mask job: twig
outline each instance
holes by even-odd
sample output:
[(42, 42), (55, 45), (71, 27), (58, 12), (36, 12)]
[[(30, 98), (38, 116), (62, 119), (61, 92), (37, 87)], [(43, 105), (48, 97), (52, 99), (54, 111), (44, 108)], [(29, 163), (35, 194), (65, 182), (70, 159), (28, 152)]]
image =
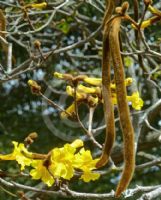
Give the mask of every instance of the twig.
[(106, 199), (106, 200), (110, 199), (110, 200), (114, 199), (114, 191), (112, 191), (109, 193), (105, 194), (101, 194), (87, 193), (83, 193), (74, 191), (69, 189), (68, 186), (64, 186), (64, 193), (65, 191), (68, 195), (69, 193), (71, 197), (81, 199)]
[(40, 96), (52, 106), (57, 109), (61, 111), (61, 112), (65, 112), (68, 116), (71, 116), (71, 114), (67, 112), (67, 111), (62, 108), (57, 104), (51, 100), (43, 94), (40, 92), (40, 94), (39, 92)]
[(7, 71), (8, 75), (12, 70), (12, 43), (8, 43), (8, 54), (7, 67), (8, 65)]
[(92, 133), (92, 127), (93, 121), (93, 117), (95, 109), (95, 107), (89, 107), (89, 121), (88, 128), (88, 132), (90, 136), (90, 138), (96, 146), (97, 146), (101, 149), (102, 149), (102, 145), (97, 142), (94, 137)]
[(61, 191), (51, 191), (35, 188), (37, 187), (32, 187), (17, 183), (13, 181), (7, 181), (1, 178), (0, 179), (0, 183), (5, 186), (10, 187), (16, 189), (14, 188), (19, 188), (24, 190), (37, 192), (47, 194), (55, 195), (64, 196), (62, 197), (67, 196)]
[(146, 119), (144, 120), (149, 129), (150, 129), (160, 134), (161, 134), (161, 131), (160, 131), (152, 126), (150, 124), (148, 120), (149, 119)]
[(76, 98), (77, 92), (77, 86), (74, 86), (74, 96), (75, 110), (77, 120), (80, 126), (90, 139), (93, 143), (94, 144), (99, 148), (102, 149), (102, 146), (94, 139), (95, 138), (91, 136), (94, 136), (90, 134), (88, 130), (87, 130), (82, 122), (81, 122), (78, 111), (78, 107)]

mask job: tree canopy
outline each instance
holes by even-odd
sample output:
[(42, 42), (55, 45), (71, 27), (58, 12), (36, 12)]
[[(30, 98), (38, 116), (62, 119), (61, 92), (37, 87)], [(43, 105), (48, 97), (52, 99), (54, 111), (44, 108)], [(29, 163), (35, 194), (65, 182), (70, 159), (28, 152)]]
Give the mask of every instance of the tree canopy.
[[(161, 139), (161, 28), (161, 6), (159, 1), (141, 0), (130, 0), (126, 2), (119, 0), (112, 1), (88, 0), (16, 0), (0, 1), (0, 120), (0, 199), (23, 199), (27, 200), (36, 199), (116, 199), (114, 195), (123, 170), (127, 165), (131, 165), (130, 160), (133, 156), (133, 161), (128, 184), (123, 190), (120, 199), (160, 199), (161, 193), (160, 181), (161, 153), (160, 143)], [(106, 160), (99, 162), (100, 157)], [(127, 138), (130, 130), (132, 134)], [(111, 133), (115, 134), (109, 138)], [(109, 10), (110, 2), (112, 5)]]

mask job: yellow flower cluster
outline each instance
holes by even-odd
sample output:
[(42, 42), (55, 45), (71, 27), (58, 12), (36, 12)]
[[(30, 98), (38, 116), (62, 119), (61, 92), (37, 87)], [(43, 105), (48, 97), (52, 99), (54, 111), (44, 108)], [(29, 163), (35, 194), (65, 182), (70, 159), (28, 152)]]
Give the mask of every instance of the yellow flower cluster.
[[(89, 84), (91, 86), (84, 86), (84, 85), (80, 83), (77, 85), (76, 92), (76, 99), (78, 106), (82, 103), (86, 103), (91, 106), (96, 106), (100, 103), (103, 103), (102, 94), (102, 86), (101, 88), (102, 83), (102, 79), (93, 77), (93, 78), (87, 76), (83, 76), (82, 78), (81, 76), (81, 81), (85, 83), (85, 84)], [(143, 101), (140, 97), (138, 91), (134, 92), (133, 92), (131, 96), (127, 96), (127, 101), (131, 103), (132, 107), (136, 110), (141, 110), (141, 109), (143, 105)], [(73, 102), (66, 110), (66, 112), (62, 112), (61, 115), (62, 118), (68, 118), (68, 113), (72, 114), (69, 116), (74, 116), (75, 114), (75, 103)], [(74, 79), (73, 78), (72, 75), (57, 73), (59, 72), (55, 72), (54, 75), (54, 77), (61, 79), (70, 81)], [(116, 85), (115, 83), (111, 83), (110, 88), (111, 86), (112, 97), (112, 101), (115, 106), (117, 103), (116, 89)], [(69, 85), (66, 88), (66, 93), (70, 96), (74, 97), (75, 95), (75, 88)], [(124, 83), (126, 87), (130, 86), (132, 84), (133, 80), (132, 78), (126, 78)], [(77, 78), (76, 76), (75, 79)]]
[(74, 143), (68, 144), (68, 143), (63, 146), (65, 147), (60, 148), (56, 148), (52, 149), (49, 153), (45, 155), (45, 157), (40, 154), (32, 153), (27, 150), (23, 143), (18, 144), (17, 142), (13, 142), (14, 146), (14, 151), (10, 154), (4, 155), (0, 155), (0, 160), (14, 160), (18, 162), (21, 166), (21, 170), (25, 170), (25, 166), (31, 166), (30, 174), (32, 178), (37, 180), (40, 179), (46, 184), (51, 187), (54, 183), (56, 178), (58, 179), (62, 179), (69, 180), (73, 177), (77, 170), (82, 171), (82, 174), (80, 178), (81, 179), (86, 182), (93, 180), (93, 181), (99, 178), (100, 174), (91, 171), (97, 168), (95, 166), (98, 161), (98, 159), (93, 159), (90, 151), (89, 150), (85, 150), (83, 146), (84, 145), (82, 140), (78, 139), (73, 142)]

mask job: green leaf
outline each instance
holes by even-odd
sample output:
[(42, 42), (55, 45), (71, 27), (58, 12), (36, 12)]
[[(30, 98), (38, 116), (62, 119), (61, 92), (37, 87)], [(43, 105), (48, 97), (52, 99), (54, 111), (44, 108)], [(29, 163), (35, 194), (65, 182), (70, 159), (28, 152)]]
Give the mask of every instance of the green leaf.
[(65, 34), (67, 34), (68, 33), (70, 29), (70, 24), (66, 21), (64, 21), (56, 25), (56, 28), (63, 32)]
[(130, 57), (128, 56), (124, 58), (124, 62), (126, 67), (131, 67), (133, 64), (133, 59)]

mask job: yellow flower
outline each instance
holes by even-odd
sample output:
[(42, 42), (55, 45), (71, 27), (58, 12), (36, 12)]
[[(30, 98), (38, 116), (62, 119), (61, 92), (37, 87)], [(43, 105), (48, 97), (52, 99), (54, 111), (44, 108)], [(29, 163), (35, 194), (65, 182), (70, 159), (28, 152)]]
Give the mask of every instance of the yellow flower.
[[(160, 20), (161, 15), (161, 11), (160, 14), (160, 15), (159, 17), (156, 13), (156, 16), (154, 16), (148, 19), (143, 21), (140, 28), (143, 29), (144, 29), (156, 22)], [(134, 29), (138, 29), (138, 27), (136, 27), (133, 23), (132, 26)]]
[[(97, 105), (99, 100), (97, 96), (95, 97), (88, 95), (91, 94), (97, 94), (101, 96), (101, 89), (98, 87), (87, 87), (80, 84), (81, 85), (78, 85), (76, 93), (76, 97), (77, 105), (79, 106), (82, 102), (83, 100), (87, 100), (87, 101), (90, 106), (94, 106)], [(61, 115), (60, 115), (62, 119), (64, 119), (70, 116), (73, 117), (74, 117), (75, 113), (75, 102), (73, 102), (65, 111), (67, 112), (61, 112)], [(74, 88), (72, 88), (72, 87), (68, 85), (66, 88), (66, 93), (70, 96), (74, 97)]]
[(79, 84), (77, 89), (79, 93), (80, 92), (90, 94), (101, 94), (101, 89), (98, 87), (88, 87), (84, 86), (81, 84)]
[(59, 79), (63, 79), (63, 74), (56, 72), (54, 72), (54, 77)]
[(115, 105), (117, 105), (117, 98), (115, 93), (112, 93), (112, 103)]
[(62, 162), (71, 163), (75, 152), (76, 150), (76, 148), (71, 146), (70, 144), (65, 144), (64, 147), (60, 148), (54, 148), (52, 151), (51, 157), (52, 161), (57, 162), (57, 163)]
[(74, 165), (75, 167), (84, 170), (82, 169), (87, 168), (91, 170), (96, 168), (95, 166), (98, 160), (99, 159), (95, 159), (93, 160), (91, 153), (89, 150), (85, 150), (83, 147), (76, 155), (75, 153), (75, 160), (76, 158)]
[(31, 5), (33, 9), (34, 8), (39, 9), (43, 9), (47, 7), (47, 3), (45, 2), (41, 2), (43, 3), (33, 4)]
[[(78, 101), (82, 99), (86, 98), (86, 94), (77, 90), (76, 93), (76, 100)], [(66, 89), (66, 93), (70, 96), (74, 97), (74, 88), (70, 87), (72, 86), (67, 86)]]
[(35, 168), (30, 171), (30, 176), (31, 174), (32, 178), (36, 180), (41, 179), (44, 183), (48, 185), (49, 187), (53, 185), (54, 181), (54, 178), (53, 177), (49, 172), (48, 168), (45, 166), (44, 165), (44, 160), (34, 160), (32, 163), (32, 167)]
[(82, 140), (78, 139), (77, 139), (71, 143), (70, 146), (76, 148), (82, 147), (84, 144)]
[[(141, 110), (142, 107), (144, 103), (142, 99), (140, 97), (138, 92), (135, 92), (131, 95), (133, 96), (128, 96), (126, 97), (128, 102), (131, 102), (132, 103), (132, 107), (136, 110)], [(116, 93), (112, 92), (112, 103), (115, 105), (117, 105), (117, 98)], [(103, 100), (102, 101), (103, 103)]]
[(47, 7), (47, 3), (45, 2), (41, 2), (43, 3), (35, 3), (26, 5), (25, 8), (32, 8), (39, 9), (43, 9)]
[(64, 147), (60, 148), (55, 148), (51, 151), (51, 155), (48, 159), (50, 160), (47, 160), (47, 166), (45, 162), (45, 160), (34, 160), (32, 163), (32, 167), (36, 168), (30, 171), (30, 175), (31, 175), (33, 179), (40, 179), (46, 184), (51, 187), (54, 182), (54, 178), (63, 178), (67, 180), (69, 180), (73, 177), (74, 173), (73, 160), (74, 162), (74, 154), (76, 151), (76, 149), (83, 146), (83, 141), (78, 139), (73, 142), (74, 143), (69, 144), (65, 144)]
[(32, 157), (32, 153), (28, 152), (28, 151), (22, 143), (18, 144), (18, 142), (13, 141), (14, 149), (12, 153), (10, 154), (4, 155), (0, 155), (0, 159), (3, 160), (16, 160), (18, 163), (19, 164), (21, 165), (21, 170), (24, 170), (25, 166), (30, 166), (32, 162), (32, 159), (28, 158), (23, 155), (23, 152), (28, 155), (30, 155), (30, 157)]
[[(112, 92), (112, 103), (115, 105), (117, 105), (117, 100), (116, 93)], [(101, 102), (104, 103), (103, 98)]]
[(161, 17), (161, 11), (154, 7), (150, 5), (149, 4), (148, 9), (149, 11), (154, 14)]
[(92, 78), (88, 77), (84, 79), (85, 82), (95, 86), (101, 86), (102, 82), (102, 79), (100, 78), (96, 78), (92, 77), (94, 78), (90, 77)]
[(70, 96), (74, 96), (74, 90), (71, 86), (67, 86), (66, 89), (66, 93)]
[(72, 81), (73, 80), (73, 76), (70, 74), (64, 74), (56, 72), (53, 73), (55, 74), (53, 74), (55, 78), (61, 79), (69, 81)]
[[(88, 77), (84, 79), (85, 82), (95, 86), (101, 86), (102, 84), (102, 79), (100, 78), (93, 78), (95, 77), (92, 78)], [(88, 87), (82, 86), (84, 87), (81, 86), (83, 85), (79, 86), (78, 88), (79, 90), (79, 87), (80, 87), (81, 90), (81, 87), (82, 87), (82, 91), (83, 90), (85, 90), (86, 92), (86, 89), (88, 94), (89, 93), (96, 93), (96, 88), (97, 88), (98, 91), (98, 87), (96, 87), (95, 89), (91, 89), (91, 92), (89, 89), (89, 92), (88, 91), (86, 88)], [(133, 81), (133, 79), (131, 78), (126, 78), (125, 81), (125, 85), (127, 86), (131, 85), (131, 84)], [(111, 89), (115, 89), (116, 87), (116, 85), (112, 83), (111, 84)]]
[[(126, 78), (124, 84), (125, 82), (125, 86), (130, 86), (132, 84), (133, 80), (133, 79), (129, 77), (130, 78)], [(111, 83), (110, 87), (112, 88), (110, 89), (116, 89), (116, 84), (115, 83)]]
[[(76, 100), (79, 101), (87, 98), (87, 94), (100, 94), (101, 96), (101, 89), (98, 87), (87, 87), (80, 84), (80, 86), (79, 84), (76, 92)], [(72, 86), (67, 86), (66, 89), (67, 94), (70, 96), (74, 97), (74, 88), (70, 87)], [(95, 99), (94, 102), (98, 101), (98, 99)]]
[(81, 177), (85, 182), (89, 182), (91, 180), (95, 180), (99, 178), (100, 176), (100, 174), (92, 172), (91, 170), (96, 169), (96, 167), (95, 166), (99, 159), (95, 159), (93, 160), (91, 153), (89, 150), (85, 150), (83, 147), (76, 155), (75, 153), (75, 158), (74, 167), (82, 170), (83, 172), (82, 176)]
[(74, 162), (75, 157), (74, 153), (76, 152), (76, 149), (83, 146), (83, 141), (79, 140), (75, 140), (73, 143), (69, 144), (65, 144), (64, 147), (60, 148), (56, 148), (52, 150), (51, 155), (51, 161), (52, 163), (50, 167), (49, 168), (50, 172), (55, 176), (53, 177), (61, 177), (67, 180), (69, 180), (73, 177), (74, 173), (73, 160)]
[(92, 180), (92, 181), (96, 180), (100, 178), (100, 174), (98, 173), (94, 173), (89, 170), (85, 170), (87, 171), (84, 171), (83, 176), (82, 174), (80, 179), (83, 179), (84, 182), (88, 182)]
[(51, 156), (52, 165), (49, 167), (50, 171), (53, 175), (55, 177), (59, 178), (63, 178), (69, 180), (73, 177), (74, 173), (74, 169), (72, 165), (72, 160), (73, 162), (74, 156), (75, 148), (71, 148), (69, 145), (67, 148), (67, 146), (64, 148), (57, 148), (53, 149)]
[(54, 177), (61, 178), (63, 178), (67, 180), (70, 180), (74, 175), (75, 168), (80, 169), (84, 172), (83, 173), (81, 177), (85, 182), (89, 182), (91, 180), (95, 180), (99, 178), (101, 176), (97, 173), (90, 171), (96, 168), (95, 166), (98, 161), (98, 159), (93, 160), (91, 154), (91, 153), (88, 149), (86, 152), (83, 147), (79, 152), (75, 154), (77, 148), (84, 146), (83, 145), (83, 141), (79, 140), (75, 140), (73, 143), (69, 144), (65, 144), (64, 147), (60, 148), (56, 148), (52, 150), (51, 157), (51, 163), (52, 163), (49, 167), (50, 172), (52, 173)]
[(149, 26), (151, 25), (151, 20), (149, 18), (148, 20), (144, 20), (142, 23), (140, 28), (143, 29), (144, 29)]
[(18, 144), (17, 142), (13, 142), (14, 146), (14, 151), (10, 154), (4, 155), (0, 155), (0, 159), (3, 160), (15, 160), (21, 165), (21, 169), (22, 171), (25, 167), (26, 166), (30, 166), (34, 168), (30, 170), (30, 174), (32, 177), (32, 179), (37, 179), (35, 180), (41, 179), (45, 184), (49, 186), (49, 187), (53, 185), (55, 181), (55, 178), (62, 178), (68, 180), (69, 180), (74, 176), (75, 168), (83, 171), (83, 173), (81, 177), (85, 182), (89, 182), (90, 180), (94, 180), (98, 179), (100, 175), (97, 173), (90, 171), (96, 168), (95, 167), (95, 166), (98, 160), (98, 159), (93, 160), (91, 153), (89, 150), (85, 151), (83, 147), (79, 152), (76, 153), (77, 149), (81, 147), (84, 145), (82, 140), (78, 139), (69, 144), (65, 144), (64, 147), (60, 148), (55, 148), (50, 151), (47, 155), (40, 160), (40, 156), (38, 153), (39, 157), (38, 159), (34, 159), (36, 154), (32, 153), (28, 152), (28, 151), (22, 143)]
[[(125, 97), (127, 98), (127, 101), (132, 103), (132, 107), (136, 110), (141, 110), (142, 107), (144, 103), (142, 99), (140, 97), (138, 92), (135, 92), (131, 95), (133, 96), (129, 96)], [(112, 103), (115, 105), (117, 105), (117, 98), (116, 93), (112, 93)]]
[(137, 110), (141, 110), (142, 107), (144, 103), (142, 99), (140, 98), (139, 93), (140, 92), (135, 92), (131, 95), (133, 96), (127, 96), (127, 100), (132, 103), (132, 107)]
[[(60, 116), (61, 116), (62, 119), (64, 119), (70, 116), (70, 115), (73, 116), (75, 115), (75, 103), (74, 102), (66, 109), (66, 113), (65, 111), (61, 112)], [(71, 115), (66, 114), (68, 113)]]
[(64, 161), (64, 163), (62, 162), (58, 163), (60, 162), (55, 163), (57, 162), (53, 162), (53, 163), (49, 168), (50, 172), (52, 173), (54, 177), (58, 178), (62, 178), (68, 180), (69, 180), (73, 177), (74, 173), (74, 169), (72, 165), (73, 164), (68, 163), (70, 162), (66, 163)]
[(129, 77), (125, 79), (125, 84), (126, 86), (130, 86), (132, 84), (133, 80), (131, 77)]

